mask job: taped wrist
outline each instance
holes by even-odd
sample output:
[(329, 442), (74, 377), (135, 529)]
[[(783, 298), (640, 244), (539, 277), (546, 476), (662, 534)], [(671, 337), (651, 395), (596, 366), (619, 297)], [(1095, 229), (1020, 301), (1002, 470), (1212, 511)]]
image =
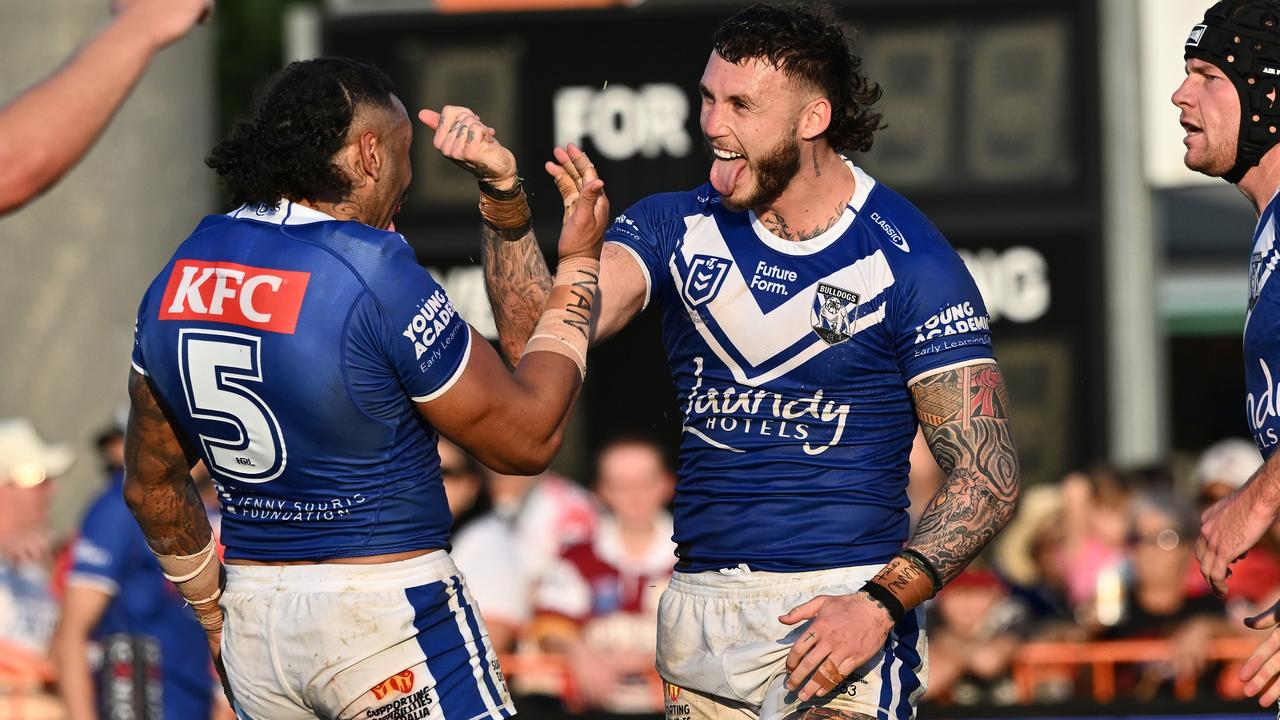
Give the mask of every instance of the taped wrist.
[(919, 565), (917, 561), (904, 553), (895, 556), (869, 581), (860, 590), (885, 606), (895, 624), (905, 613), (921, 604), (936, 594), (935, 585), (928, 572)]
[(222, 629), (223, 615), (218, 605), (225, 581), (224, 569), (217, 556), (215, 539), (211, 538), (207, 546), (193, 555), (166, 555), (152, 550), (160, 564), (165, 577), (176, 585), (179, 591), (195, 611), (197, 619), (207, 632), (217, 632)]
[(479, 208), (483, 223), (505, 240), (517, 241), (531, 230), (531, 213), (522, 184), (518, 179), (516, 185), (509, 191), (500, 190), (484, 182), (479, 182), (480, 194)]
[(546, 307), (525, 348), (525, 354), (537, 351), (553, 352), (567, 357), (577, 364), (584, 380), (586, 372), (586, 356), (590, 338), (591, 317), (599, 275), (599, 260), (594, 258), (571, 258), (560, 261)]

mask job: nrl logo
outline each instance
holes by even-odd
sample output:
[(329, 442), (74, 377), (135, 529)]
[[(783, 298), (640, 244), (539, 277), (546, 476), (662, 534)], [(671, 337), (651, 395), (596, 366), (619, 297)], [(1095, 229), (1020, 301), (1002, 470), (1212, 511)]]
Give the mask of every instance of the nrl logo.
[(856, 319), (860, 299), (859, 294), (819, 282), (812, 306), (811, 323), (816, 334), (829, 345), (836, 345), (849, 339), (853, 333), (853, 325)]
[(732, 260), (706, 255), (695, 255), (690, 264), (683, 288), (683, 297), (691, 308), (700, 306), (712, 300), (718, 293), (732, 264)]

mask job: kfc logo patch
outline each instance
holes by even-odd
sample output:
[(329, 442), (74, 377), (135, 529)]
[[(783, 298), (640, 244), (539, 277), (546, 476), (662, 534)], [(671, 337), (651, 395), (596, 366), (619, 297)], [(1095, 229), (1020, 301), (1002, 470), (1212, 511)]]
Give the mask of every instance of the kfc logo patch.
[(310, 273), (263, 268), (224, 262), (191, 260), (179, 260), (174, 265), (165, 292), (159, 315), (159, 320), (200, 320), (226, 323), (286, 334), (294, 334)]

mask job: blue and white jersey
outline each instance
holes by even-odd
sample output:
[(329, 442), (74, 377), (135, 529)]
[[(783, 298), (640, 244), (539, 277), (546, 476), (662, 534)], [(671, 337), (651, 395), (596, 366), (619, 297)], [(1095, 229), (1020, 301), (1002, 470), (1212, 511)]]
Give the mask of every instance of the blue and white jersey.
[(226, 557), (258, 560), (327, 559), (446, 547), (451, 519), (440, 474), (436, 432), (421, 418), (414, 404), (443, 395), (464, 371), (470, 351), (470, 332), (442, 288), (419, 264), (402, 236), (354, 222), (342, 222), (303, 206), (284, 201), (274, 206), (244, 207), (228, 215), (206, 217), (180, 247), (146, 292), (138, 315), (133, 365), (150, 378), (184, 436), (208, 464), (220, 494)]
[(646, 274), (649, 300), (661, 305), (664, 341), (685, 421), (674, 525), (681, 571), (692, 572), (743, 565), (762, 571), (794, 572), (883, 562), (901, 548), (908, 534), (907, 497), (908, 458), (917, 422), (908, 385), (916, 378), (949, 367), (988, 362), (993, 358), (986, 309), (966, 266), (938, 231), (907, 201), (850, 164), (857, 190), (841, 219), (825, 233), (805, 242), (790, 242), (772, 235), (751, 212), (728, 212), (711, 186), (645, 198), (618, 217), (605, 237), (630, 251)]
[(1247, 425), (1264, 459), (1270, 457), (1280, 443), (1280, 414), (1277, 409), (1280, 404), (1280, 282), (1273, 279), (1280, 259), (1280, 249), (1277, 245), (1276, 210), (1280, 193), (1270, 199), (1256, 226), (1250, 264), (1250, 288), (1243, 343), (1245, 367)]

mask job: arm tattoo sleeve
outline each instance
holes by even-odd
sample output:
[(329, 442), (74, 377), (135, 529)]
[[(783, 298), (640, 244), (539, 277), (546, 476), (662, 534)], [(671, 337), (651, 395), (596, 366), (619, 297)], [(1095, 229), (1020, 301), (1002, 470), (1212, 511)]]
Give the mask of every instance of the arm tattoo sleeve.
[(924, 378), (912, 386), (917, 415), (932, 453), (947, 477), (925, 510), (909, 546), (929, 559), (945, 583), (956, 577), (1007, 523), (1015, 511), (1019, 492), (1019, 461), (1010, 429), (1007, 392), (998, 366), (993, 363), (957, 368)]
[(517, 363), (544, 309), (552, 284), (552, 278), (532, 231), (516, 242), (506, 241), (486, 225), (482, 225), (482, 261), (487, 293), (493, 312), (503, 354), (513, 366)]
[(132, 371), (129, 384), (131, 408), (126, 435), (126, 474), (124, 495), (150, 546), (158, 553), (176, 555), (194, 554), (206, 547), (212, 536), (211, 526), (190, 473), (188, 456), (173, 427), (152, 391), (148, 379)]

